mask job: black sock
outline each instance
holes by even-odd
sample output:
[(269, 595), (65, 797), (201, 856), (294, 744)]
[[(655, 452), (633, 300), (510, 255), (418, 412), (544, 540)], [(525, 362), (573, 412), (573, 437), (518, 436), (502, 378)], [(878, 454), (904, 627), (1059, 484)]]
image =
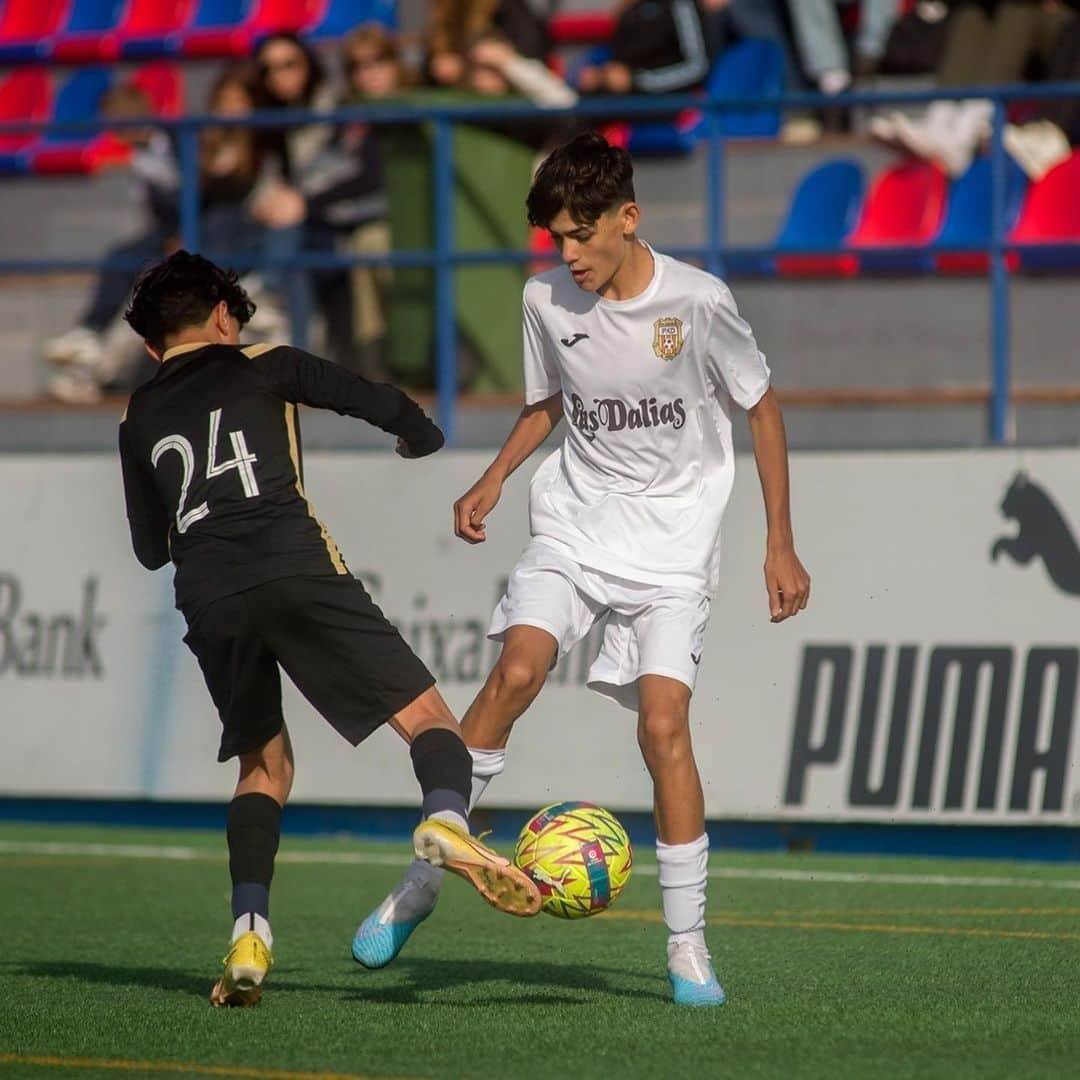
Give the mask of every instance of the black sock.
[(420, 784), (423, 795), (422, 812), (424, 819), (440, 811), (452, 811), (467, 820), (472, 778), (472, 759), (457, 732), (435, 727), (424, 732), (411, 743), (410, 752), (415, 774)]
[(244, 913), (252, 912), (269, 919), (269, 892), (280, 835), (282, 808), (273, 798), (261, 793), (252, 793), (235, 797), (229, 805), (227, 830), (232, 886), (232, 907), (234, 920)]

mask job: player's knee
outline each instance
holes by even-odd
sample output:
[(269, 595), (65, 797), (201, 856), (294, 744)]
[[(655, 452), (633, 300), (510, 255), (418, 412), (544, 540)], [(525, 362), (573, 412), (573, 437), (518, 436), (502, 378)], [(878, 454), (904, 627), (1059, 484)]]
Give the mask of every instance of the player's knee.
[(639, 719), (638, 730), (639, 745), (646, 762), (660, 764), (681, 761), (691, 755), (688, 718), (681, 710), (657, 708), (643, 711)]
[(493, 689), (496, 696), (503, 700), (528, 703), (534, 699), (544, 684), (546, 671), (527, 658), (512, 654), (508, 655), (504, 654), (498, 662), (493, 672)]

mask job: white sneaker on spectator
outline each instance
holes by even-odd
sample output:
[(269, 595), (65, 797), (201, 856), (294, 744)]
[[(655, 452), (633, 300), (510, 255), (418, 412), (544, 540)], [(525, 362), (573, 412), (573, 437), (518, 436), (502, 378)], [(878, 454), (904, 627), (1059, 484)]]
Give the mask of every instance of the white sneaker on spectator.
[(780, 142), (787, 146), (796, 147), (809, 146), (819, 141), (823, 131), (822, 125), (815, 117), (808, 115), (793, 115), (786, 118), (782, 123), (778, 136)]
[(94, 368), (100, 363), (103, 353), (101, 335), (86, 327), (78, 326), (46, 341), (42, 348), (43, 358), (48, 362), (61, 367), (74, 364), (90, 369)]
[(898, 137), (897, 126), (897, 120), (902, 114), (894, 110), (887, 113), (876, 114), (869, 119), (868, 132), (873, 139), (893, 149), (901, 149), (901, 144)]
[(1070, 156), (1071, 146), (1064, 132), (1051, 121), (1038, 121), (1023, 125), (1006, 125), (1003, 138), (1005, 149), (1021, 168), (1032, 182), (1038, 181), (1055, 166)]
[(921, 159), (938, 163), (953, 179), (964, 174), (970, 166), (980, 142), (989, 134), (992, 104), (985, 100), (958, 102), (933, 102), (922, 119), (912, 119), (897, 113), (895, 120), (896, 135), (900, 144), (913, 155)]
[(46, 382), (46, 392), (50, 397), (68, 404), (77, 405), (89, 405), (98, 403), (103, 397), (102, 386), (92, 369), (79, 365), (69, 365), (53, 373)]
[(244, 277), (241, 283), (256, 306), (255, 314), (245, 328), (248, 337), (254, 337), (259, 343), (280, 344), (288, 344), (291, 338), (291, 326), (287, 313), (280, 307), (275, 296), (267, 289), (258, 275), (251, 274)]

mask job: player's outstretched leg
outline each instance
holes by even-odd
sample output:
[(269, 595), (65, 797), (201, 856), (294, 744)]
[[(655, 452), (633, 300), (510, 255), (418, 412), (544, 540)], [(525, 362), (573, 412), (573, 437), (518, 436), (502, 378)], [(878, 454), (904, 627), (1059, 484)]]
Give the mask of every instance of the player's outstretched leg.
[(258, 751), (240, 756), (241, 777), (228, 812), (227, 834), (232, 884), (232, 911), (234, 922), (230, 948), (223, 962), (222, 974), (211, 990), (210, 1001), (215, 1006), (249, 1007), (259, 1003), (265, 978), (273, 964), (273, 938), (269, 922), (269, 893), (280, 836), (282, 808), (291, 787), (293, 764), (287, 733), (283, 731)]
[[(409, 866), (401, 880), (379, 906), (360, 924), (353, 942), (353, 957), (367, 968), (381, 968), (392, 961), (418, 926), (429, 916), (436, 906), (444, 874), (443, 868), (417, 856)], [(506, 751), (468, 750), (472, 761), (471, 795), (468, 810), (472, 810), (490, 780), (503, 770)]]
[(645, 761), (653, 780), (658, 839), (657, 846), (658, 872), (665, 921), (668, 927), (667, 969), (676, 1005), (721, 1006), (727, 999), (714, 971), (704, 938), (708, 848), (708, 837), (704, 830), (704, 799), (691, 744), (689, 725), (689, 688), (677, 680), (648, 674), (639, 680), (641, 706), (638, 736)]
[(395, 718), (394, 728), (411, 740), (410, 752), (423, 795), (423, 820), (413, 835), (416, 858), (401, 881), (372, 914), (360, 924), (351, 946), (354, 959), (368, 968), (380, 968), (393, 960), (418, 926), (431, 914), (437, 902), (443, 871), (447, 869), (468, 881), (492, 907), (514, 915), (534, 915), (539, 911), (540, 896), (531, 880), (504, 858), (469, 835), (467, 816), (473, 783), (474, 763), (458, 732), (457, 725), (438, 692), (433, 687)]
[[(553, 639), (529, 626), (514, 626), (508, 631), (506, 643), (480, 694), (467, 712), (464, 723), (465, 735), (496, 749), (468, 749), (471, 761), (468, 809), (471, 813), (491, 780), (503, 771), (506, 756), (505, 743), (515, 719), (527, 708), (542, 685), (556, 647)], [(401, 882), (361, 924), (355, 936), (352, 949), (354, 958), (366, 967), (379, 968), (391, 962), (420, 923), (430, 915), (437, 903), (444, 868), (418, 856), (407, 870)], [(440, 859), (448, 853), (441, 850)]]

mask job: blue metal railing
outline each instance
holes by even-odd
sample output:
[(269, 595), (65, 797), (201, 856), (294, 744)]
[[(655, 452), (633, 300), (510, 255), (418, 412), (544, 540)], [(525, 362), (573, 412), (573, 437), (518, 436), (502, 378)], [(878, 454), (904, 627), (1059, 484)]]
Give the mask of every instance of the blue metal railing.
[[(522, 104), (344, 107), (329, 112), (265, 111), (245, 117), (195, 116), (155, 121), (155, 126), (174, 131), (181, 169), (180, 235), (185, 248), (200, 250), (198, 136), (203, 127), (282, 128), (314, 123), (425, 124), (433, 125), (434, 247), (427, 250), (399, 250), (379, 255), (303, 253), (283, 259), (261, 258), (259, 264), (295, 269), (327, 269), (374, 265), (433, 268), (435, 281), (436, 382), (439, 420), (452, 443), (455, 429), (457, 372), (454, 270), (457, 266), (529, 262), (537, 256), (526, 250), (456, 251), (452, 208), (454, 132), (455, 124), (565, 117), (643, 118), (694, 109), (706, 117), (706, 166), (705, 245), (664, 249), (676, 257), (702, 261), (714, 274), (723, 275), (725, 264), (767, 259), (780, 255), (821, 254), (820, 250), (727, 245), (724, 112), (767, 109), (789, 109), (926, 104), (932, 101), (979, 98), (993, 100), (992, 175), (992, 230), (989, 246), (961, 251), (987, 255), (990, 265), (990, 376), (989, 436), (995, 444), (1012, 440), (1011, 378), (1008, 255), (1012, 252), (1077, 253), (1080, 244), (1009, 245), (1005, 236), (1006, 156), (1003, 140), (1007, 104), (1080, 98), (1080, 82), (988, 88), (978, 87), (889, 92), (853, 92), (840, 95), (794, 94), (768, 99), (711, 98), (693, 95), (589, 99), (568, 110), (544, 109)], [(0, 135), (32, 132), (76, 134), (145, 126), (145, 120), (98, 120), (73, 123), (0, 123)], [(55, 272), (96, 269), (99, 259), (29, 260), (0, 257), (0, 274)], [(879, 255), (925, 255), (932, 247), (874, 248)], [(829, 249), (828, 254), (860, 254), (856, 248)]]

